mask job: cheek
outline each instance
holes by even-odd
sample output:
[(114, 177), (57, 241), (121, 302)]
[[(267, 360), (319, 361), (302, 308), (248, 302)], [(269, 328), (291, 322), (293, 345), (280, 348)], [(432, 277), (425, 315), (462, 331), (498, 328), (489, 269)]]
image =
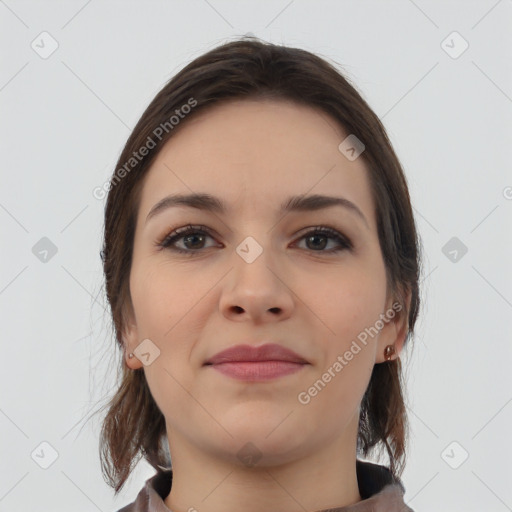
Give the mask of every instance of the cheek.
[[(341, 269), (330, 278), (319, 281), (315, 292), (309, 295), (311, 301), (306, 303), (320, 321), (316, 323), (320, 326), (314, 337), (319, 350), (318, 369), (313, 380), (307, 383), (308, 388), (304, 390), (315, 405), (310, 409), (327, 410), (340, 423), (347, 419), (346, 414), (355, 411), (367, 387), (375, 361), (376, 349), (378, 337), (371, 329), (378, 320), (385, 302), (386, 289), (385, 276), (379, 267), (359, 266), (355, 265)], [(330, 409), (329, 403), (334, 403), (338, 406)]]
[(157, 358), (149, 365), (143, 367), (151, 394), (160, 409), (167, 416), (169, 412), (169, 404), (173, 404), (173, 413), (184, 414), (182, 407), (190, 402), (190, 397), (186, 390), (190, 388), (190, 355), (192, 348), (191, 340), (196, 339), (192, 327), (194, 316), (197, 312), (198, 297), (202, 297), (204, 293), (198, 285), (197, 280), (189, 279), (180, 272), (172, 271), (167, 264), (153, 264), (144, 269), (142, 265), (135, 267), (130, 280), (130, 289), (136, 317), (139, 340), (150, 339), (156, 346), (160, 352)]
[[(358, 410), (359, 405), (370, 380), (373, 367), (375, 363), (376, 337), (368, 336), (367, 329), (375, 324), (379, 318), (385, 298), (385, 283), (377, 283), (375, 278), (367, 274), (359, 272), (339, 277), (339, 282), (333, 283), (334, 279), (324, 282), (324, 293), (317, 292), (310, 296), (312, 301), (308, 306), (320, 320), (318, 329), (314, 336), (318, 351), (317, 369), (301, 389), (306, 422), (314, 423), (316, 417), (324, 417), (326, 421), (325, 429), (329, 430), (333, 436), (339, 428), (344, 428)], [(376, 287), (381, 286), (382, 291)]]
[(207, 290), (207, 288), (196, 275), (195, 278), (175, 268), (170, 269), (168, 264), (153, 264), (147, 268), (139, 268), (137, 272), (134, 272), (130, 283), (133, 302), (140, 334), (150, 338), (153, 337), (166, 345), (179, 331), (183, 329), (182, 325), (186, 324), (193, 319), (196, 307)]
[[(166, 262), (152, 262), (145, 267), (139, 264), (132, 276), (130, 283), (133, 303), (136, 317), (139, 340), (150, 339), (160, 351), (158, 358), (150, 365), (144, 368), (148, 382), (156, 400), (168, 400), (173, 397), (177, 399), (183, 391), (178, 382), (190, 388), (193, 369), (199, 362), (193, 358), (195, 344), (204, 329), (207, 318), (208, 291), (216, 280), (206, 277), (202, 280), (196, 272), (193, 276)], [(211, 315), (211, 305), (209, 310)]]
[(375, 324), (383, 310), (386, 296), (386, 286), (385, 277), (378, 267), (372, 268), (360, 265), (353, 265), (332, 272), (332, 274), (315, 279), (313, 287), (311, 281), (304, 281), (303, 286), (297, 289), (297, 296), (303, 297), (306, 304), (319, 321), (326, 336), (339, 348), (343, 348), (344, 344), (354, 339), (367, 328)]

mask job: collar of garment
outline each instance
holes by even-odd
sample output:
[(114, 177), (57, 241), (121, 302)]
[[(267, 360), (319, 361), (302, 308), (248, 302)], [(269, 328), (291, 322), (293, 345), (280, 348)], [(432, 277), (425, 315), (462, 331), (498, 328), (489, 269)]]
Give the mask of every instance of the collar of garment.
[[(317, 512), (415, 512), (406, 505), (403, 498), (405, 491), (403, 484), (399, 479), (394, 479), (388, 468), (384, 466), (356, 459), (356, 469), (359, 491), (362, 500), (355, 504), (343, 507), (318, 510)], [(122, 508), (117, 512), (173, 512), (165, 505), (164, 501), (171, 489), (172, 481), (172, 469), (163, 469), (147, 480), (134, 502)]]

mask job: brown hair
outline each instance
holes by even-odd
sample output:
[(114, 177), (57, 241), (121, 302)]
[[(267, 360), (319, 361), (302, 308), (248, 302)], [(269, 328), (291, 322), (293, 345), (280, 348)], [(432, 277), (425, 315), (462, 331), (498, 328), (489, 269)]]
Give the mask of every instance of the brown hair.
[[(252, 37), (246, 36), (217, 47), (195, 59), (174, 76), (155, 97), (143, 114), (126, 143), (111, 179), (105, 210), (104, 243), (102, 252), (107, 296), (111, 309), (118, 347), (123, 351), (122, 331), (133, 310), (129, 289), (129, 279), (136, 221), (143, 179), (156, 156), (169, 138), (190, 118), (209, 107), (235, 99), (264, 99), (289, 100), (321, 110), (336, 120), (350, 134), (356, 135), (366, 146), (361, 156), (367, 165), (376, 212), (379, 239), (385, 265), (389, 291), (401, 300), (409, 327), (406, 342), (411, 337), (419, 309), (420, 242), (417, 234), (406, 181), (403, 171), (382, 124), (363, 98), (333, 64), (305, 50), (267, 43)], [(104, 477), (117, 494), (142, 456), (156, 469), (171, 466), (164, 418), (150, 392), (143, 369), (130, 370), (121, 358), (122, 373), (120, 385), (107, 405), (108, 411), (103, 421), (100, 440), (100, 456)], [(403, 471), (408, 425), (402, 388), (403, 382), (400, 359), (374, 365), (369, 385), (361, 403), (357, 448), (365, 456), (375, 449), (385, 447), (393, 476), (399, 477)], [(408, 291), (412, 295), (408, 311), (403, 298)], [(151, 149), (142, 153), (143, 146)]]

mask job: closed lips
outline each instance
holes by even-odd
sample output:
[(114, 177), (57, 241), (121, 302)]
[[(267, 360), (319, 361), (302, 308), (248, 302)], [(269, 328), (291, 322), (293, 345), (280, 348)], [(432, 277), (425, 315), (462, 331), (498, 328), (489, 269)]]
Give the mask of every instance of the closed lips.
[(237, 345), (229, 348), (218, 353), (206, 361), (204, 365), (211, 365), (234, 362), (251, 362), (274, 361), (282, 361), (300, 364), (309, 364), (307, 360), (289, 349), (277, 344), (266, 344), (258, 347), (247, 345)]

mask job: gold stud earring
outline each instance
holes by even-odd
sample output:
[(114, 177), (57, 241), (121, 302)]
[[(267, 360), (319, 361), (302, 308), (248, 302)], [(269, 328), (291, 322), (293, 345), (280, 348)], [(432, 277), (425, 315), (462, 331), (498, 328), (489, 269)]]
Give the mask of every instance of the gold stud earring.
[(386, 361), (390, 361), (395, 353), (395, 349), (394, 345), (389, 345), (385, 348), (384, 352), (384, 356)]

